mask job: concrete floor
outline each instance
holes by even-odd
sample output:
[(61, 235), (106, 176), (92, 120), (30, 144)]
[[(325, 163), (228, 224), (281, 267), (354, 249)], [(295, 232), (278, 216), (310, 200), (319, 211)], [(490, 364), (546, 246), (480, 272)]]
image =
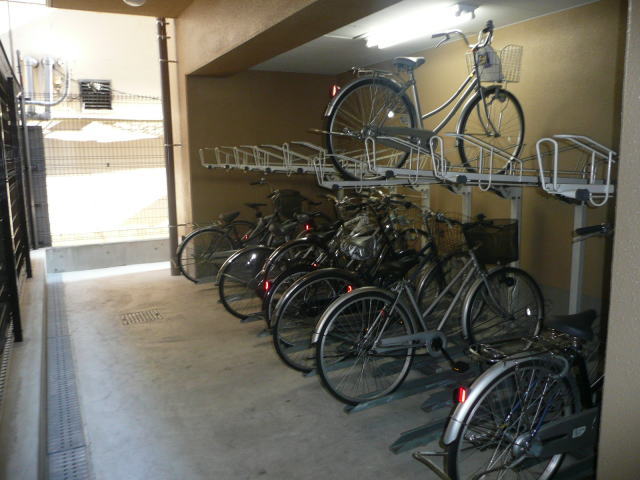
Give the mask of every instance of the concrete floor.
[[(159, 269), (132, 273), (127, 267), (63, 274), (65, 304), (73, 345), (81, 405), (96, 479), (307, 479), (377, 478), (394, 479), (436, 478), (406, 453), (394, 456), (387, 447), (403, 431), (427, 422), (430, 418), (419, 410), (423, 394), (349, 416), (321, 387), (317, 378), (305, 378), (284, 366), (273, 351), (270, 339), (256, 337), (263, 327), (261, 323), (242, 324), (217, 305), (217, 291), (208, 286), (192, 285), (182, 277), (170, 277), (167, 265), (149, 265)], [(156, 308), (164, 318), (145, 324), (122, 325), (121, 314)]]

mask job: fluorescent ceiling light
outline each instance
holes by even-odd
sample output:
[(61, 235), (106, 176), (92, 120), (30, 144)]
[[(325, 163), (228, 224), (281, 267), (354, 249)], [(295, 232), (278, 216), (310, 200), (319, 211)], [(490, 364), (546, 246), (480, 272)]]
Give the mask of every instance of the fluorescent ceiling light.
[(475, 11), (477, 7), (464, 4), (441, 4), (411, 11), (407, 15), (384, 24), (363, 35), (367, 43), (367, 47), (377, 47), (382, 49), (447, 30), (475, 17)]

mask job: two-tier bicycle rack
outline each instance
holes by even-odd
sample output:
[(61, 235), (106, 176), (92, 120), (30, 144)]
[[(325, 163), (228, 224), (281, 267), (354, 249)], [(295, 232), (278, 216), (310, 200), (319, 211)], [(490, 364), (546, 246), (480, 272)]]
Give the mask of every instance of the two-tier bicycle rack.
[[(400, 137), (365, 138), (365, 153), (358, 157), (330, 154), (323, 148), (310, 142), (294, 141), (279, 145), (258, 145), (224, 146), (199, 149), (201, 165), (209, 169), (236, 170), (266, 174), (315, 174), (319, 186), (333, 190), (407, 186), (419, 188), (435, 184), (445, 185), (463, 196), (462, 215), (471, 217), (471, 188), (494, 192), (510, 201), (511, 217), (521, 222), (523, 187), (538, 188), (555, 197), (574, 202), (574, 230), (586, 225), (586, 206), (601, 207), (613, 197), (615, 192), (614, 178), (617, 156), (616, 152), (585, 136), (563, 134), (539, 139), (535, 145), (536, 153), (529, 157), (517, 158), (475, 137), (453, 133), (432, 137), (428, 145), (418, 145)], [(385, 397), (344, 409), (350, 414), (420, 393), (431, 392), (421, 407), (426, 413), (452, 405), (449, 387), (469, 377), (448, 371), (443, 362), (432, 358), (432, 363), (416, 367), (428, 376), (424, 379), (409, 380), (395, 392)], [(426, 444), (439, 438), (447, 417), (441, 417), (402, 434), (389, 448), (396, 454)], [(583, 242), (573, 242), (572, 250), (569, 313), (580, 311), (584, 249)], [(473, 170), (448, 161), (444, 141), (449, 139), (478, 151), (478, 160)], [(407, 157), (401, 168), (392, 167), (394, 155), (378, 154), (377, 142), (386, 147), (392, 145)], [(339, 161), (356, 178), (346, 181), (335, 171), (332, 159)], [(568, 168), (563, 158), (582, 152), (582, 159), (573, 161)], [(424, 191), (423, 206), (428, 207), (428, 191)], [(417, 458), (425, 464), (430, 463), (421, 458)]]

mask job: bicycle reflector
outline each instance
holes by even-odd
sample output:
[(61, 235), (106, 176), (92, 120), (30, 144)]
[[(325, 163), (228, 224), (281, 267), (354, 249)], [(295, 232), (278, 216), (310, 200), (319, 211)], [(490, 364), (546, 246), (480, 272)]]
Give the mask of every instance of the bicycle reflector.
[(468, 397), (468, 389), (465, 387), (459, 387), (454, 390), (454, 397), (453, 399), (455, 404), (460, 404), (465, 403)]
[(267, 281), (265, 281), (263, 285), (263, 287), (265, 292), (269, 291), (269, 290), (271, 286), (271, 282)]
[(346, 290), (347, 293), (349, 293), (353, 291), (353, 286), (351, 285), (347, 285)]
[(249, 236), (249, 234), (247, 233), (242, 236), (242, 240), (244, 241), (248, 240)]
[(304, 230), (307, 231), (311, 231), (312, 229), (312, 225), (308, 223), (304, 225)]
[(334, 97), (340, 92), (341, 88), (339, 85), (335, 84), (331, 86), (330, 91), (330, 97), (332, 98)]

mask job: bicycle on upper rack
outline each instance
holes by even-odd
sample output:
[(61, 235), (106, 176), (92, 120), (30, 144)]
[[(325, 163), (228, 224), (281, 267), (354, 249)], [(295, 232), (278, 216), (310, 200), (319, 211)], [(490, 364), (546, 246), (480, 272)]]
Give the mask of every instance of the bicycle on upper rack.
[[(576, 314), (545, 318), (545, 327), (539, 336), (525, 337), (517, 341), (491, 345), (478, 344), (470, 348), (471, 353), (482, 361), (492, 365), (467, 388), (459, 387), (459, 402), (451, 416), (442, 437), (445, 452), (415, 452), (414, 457), (431, 468), (441, 477), (453, 480), (531, 478), (549, 480), (556, 474), (566, 454), (573, 453), (581, 460), (568, 467), (571, 471), (563, 472), (565, 478), (592, 478), (599, 421), (601, 391), (603, 383), (603, 345), (593, 324), (597, 316), (593, 309)], [(598, 235), (610, 235), (614, 230), (609, 224), (576, 229), (579, 240)], [(445, 474), (428, 458), (432, 456), (444, 456)]]
[(543, 300), (538, 286), (530, 275), (518, 268), (502, 266), (487, 270), (485, 264), (505, 264), (517, 260), (517, 221), (481, 219), (475, 222), (463, 223), (437, 213), (435, 219), (447, 229), (460, 228), (467, 245), (460, 255), (464, 262), (444, 288), (428, 280), (420, 287), (426, 291), (435, 290), (434, 300), (422, 311), (410, 282), (402, 277), (388, 288), (368, 287), (358, 288), (334, 301), (324, 312), (317, 323), (312, 339), (316, 349), (315, 366), (324, 387), (340, 401), (353, 405), (388, 395), (400, 386), (409, 373), (414, 357), (422, 350), (428, 355), (443, 355), (457, 372), (467, 371), (463, 362), (454, 362), (447, 350), (449, 336), (444, 333), (453, 326), (452, 314), (458, 305), (461, 310), (459, 328), (463, 338), (470, 343), (499, 341), (505, 338), (531, 336), (539, 331), (543, 313)]
[[(455, 36), (461, 37), (470, 49), (467, 55), (468, 76), (448, 100), (430, 112), (422, 114), (414, 71), (426, 62), (423, 57), (396, 57), (393, 63), (399, 73), (355, 67), (354, 71), (359, 77), (341, 90), (330, 102), (325, 112), (325, 147), (336, 169), (346, 178), (357, 179), (363, 169), (361, 165), (372, 154), (368, 141), (374, 140), (376, 161), (398, 169), (418, 147), (424, 152), (429, 152), (431, 138), (439, 133), (462, 106), (462, 111), (456, 127), (456, 133), (474, 136), (490, 147), (497, 148), (511, 160), (519, 155), (524, 141), (524, 115), (519, 101), (506, 87), (507, 82), (519, 82), (522, 47), (509, 44), (498, 53), (491, 47), (494, 27), (491, 19), (478, 34), (478, 43), (471, 45), (464, 33), (458, 30), (435, 34), (433, 38), (443, 38), (438, 47)], [(480, 147), (458, 139), (456, 145), (462, 163), (470, 173), (478, 171)], [(432, 130), (423, 129), (423, 121), (441, 112), (454, 103), (441, 122)], [(411, 90), (413, 101), (407, 94)], [(492, 82), (484, 87), (483, 82)], [(500, 170), (507, 169), (506, 163)]]
[(260, 209), (268, 205), (264, 203), (245, 203), (246, 206), (254, 210), (257, 224), (250, 222), (236, 219), (239, 215), (238, 211), (220, 214), (220, 223), (198, 228), (185, 237), (177, 249), (176, 255), (181, 273), (188, 279), (195, 283), (205, 283), (215, 280), (221, 266), (233, 253), (242, 248), (254, 245), (263, 245), (272, 246), (280, 244), (289, 239), (295, 234), (296, 223), (288, 220), (294, 210), (300, 210), (301, 202), (306, 201), (313, 206), (320, 203), (310, 201), (295, 190), (276, 190), (264, 178), (259, 181), (250, 183), (250, 185), (268, 185), (271, 191), (268, 197), (272, 202), (274, 214), (264, 216)]

